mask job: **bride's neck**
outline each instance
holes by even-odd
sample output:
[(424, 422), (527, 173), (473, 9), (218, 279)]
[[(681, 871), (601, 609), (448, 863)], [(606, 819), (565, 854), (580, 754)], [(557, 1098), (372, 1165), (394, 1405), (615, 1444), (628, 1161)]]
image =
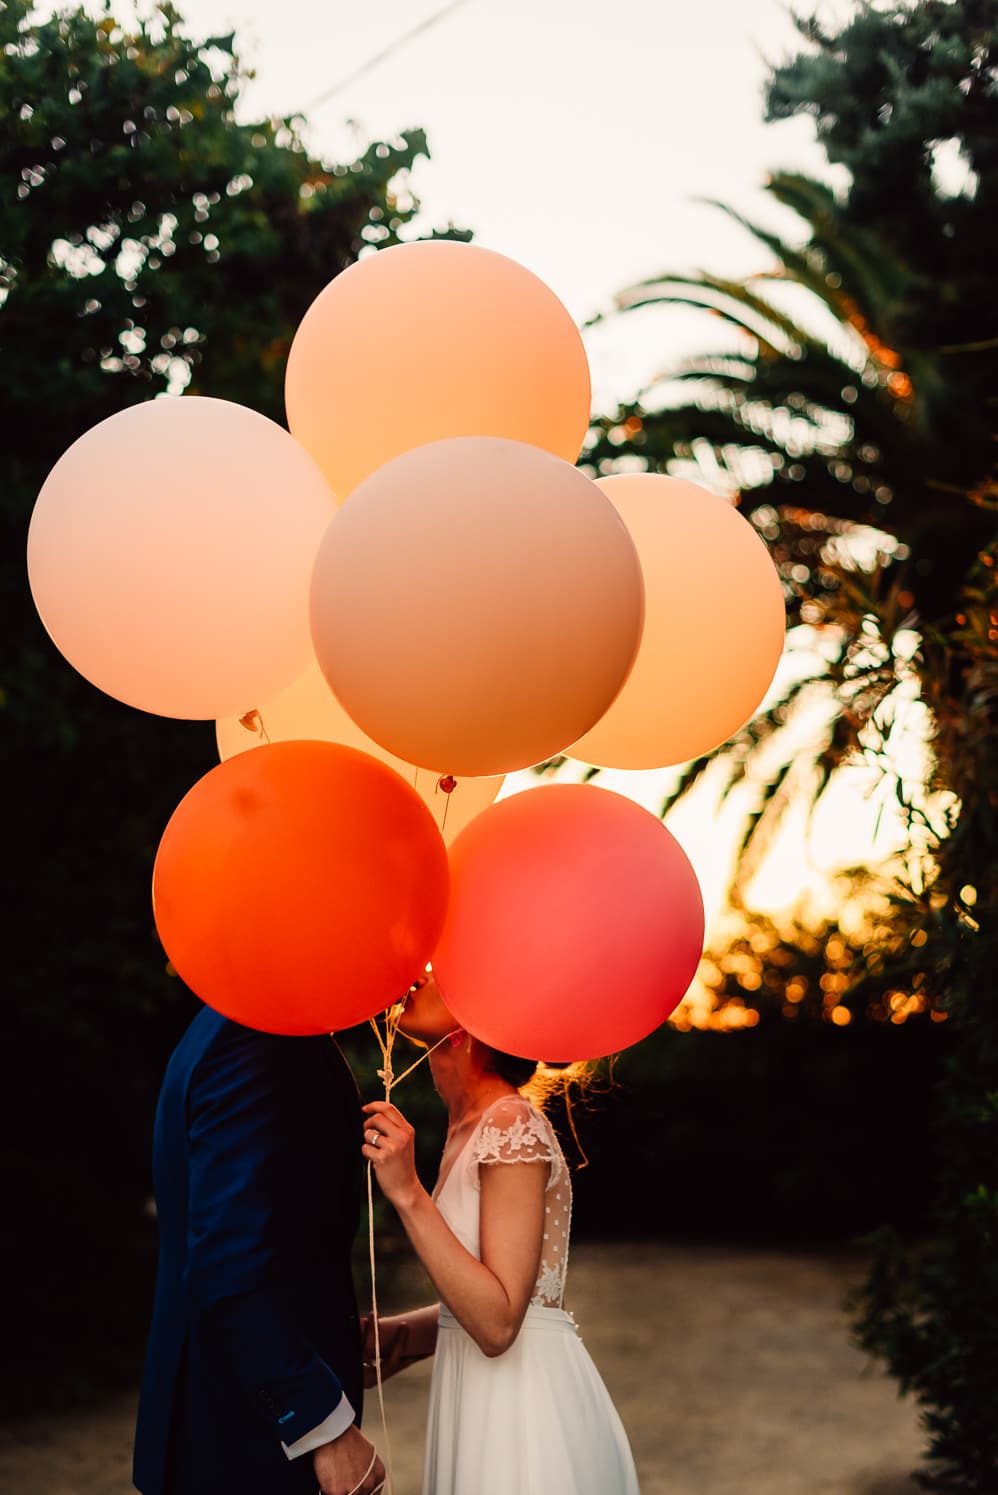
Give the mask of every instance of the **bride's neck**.
[(436, 1088), (448, 1111), (450, 1129), (454, 1129), (467, 1119), (478, 1115), (494, 1101), (507, 1094), (515, 1094), (515, 1088), (492, 1070), (485, 1068), (474, 1052), (470, 1054), (463, 1049), (448, 1051), (446, 1046), (431, 1057), (430, 1062)]

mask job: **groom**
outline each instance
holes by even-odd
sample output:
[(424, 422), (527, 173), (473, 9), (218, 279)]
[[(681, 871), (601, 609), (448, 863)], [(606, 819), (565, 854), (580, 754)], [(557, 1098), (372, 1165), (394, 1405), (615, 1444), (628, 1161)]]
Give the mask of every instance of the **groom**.
[(158, 1278), (136, 1433), (134, 1483), (142, 1495), (316, 1495), (371, 1495), (383, 1486), (384, 1468), (358, 1426), (362, 1397), (360, 1332), (350, 1268), (350, 1250), (359, 1219), (362, 1115), (356, 1085), (341, 1053), (329, 1037), (282, 1037), (246, 1029), (206, 1008), (194, 1020), (170, 1059), (159, 1101), (154, 1132), (154, 1179), (160, 1234)]

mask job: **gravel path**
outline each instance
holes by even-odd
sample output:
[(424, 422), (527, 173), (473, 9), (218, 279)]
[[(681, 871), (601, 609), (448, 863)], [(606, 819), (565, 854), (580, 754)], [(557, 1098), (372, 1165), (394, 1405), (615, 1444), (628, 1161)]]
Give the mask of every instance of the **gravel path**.
[[(841, 1301), (857, 1269), (855, 1262), (824, 1256), (652, 1244), (577, 1247), (572, 1253), (568, 1303), (629, 1431), (644, 1495), (917, 1495), (910, 1476), (922, 1446), (913, 1407), (896, 1399), (895, 1388), (850, 1347)], [(0, 1490), (15, 1495), (128, 1495), (134, 1398), (125, 1396), (90, 1414), (19, 1426), (0, 1433)], [(387, 1384), (386, 1399), (398, 1495), (417, 1495), (429, 1366), (420, 1366)], [(366, 1412), (369, 1432), (378, 1422), (374, 1393)]]

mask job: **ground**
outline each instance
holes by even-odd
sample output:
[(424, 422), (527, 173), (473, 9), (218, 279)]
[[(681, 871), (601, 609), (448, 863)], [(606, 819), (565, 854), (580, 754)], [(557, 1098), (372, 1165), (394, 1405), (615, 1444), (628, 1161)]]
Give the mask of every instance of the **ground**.
[[(649, 1244), (579, 1245), (572, 1252), (567, 1305), (618, 1406), (635, 1452), (643, 1495), (916, 1495), (909, 1473), (917, 1463), (922, 1442), (914, 1408), (897, 1399), (895, 1387), (850, 1346), (841, 1299), (863, 1269), (856, 1258)], [(134, 1397), (121, 1397), (98, 1412), (20, 1426), (1, 1434), (0, 1489), (15, 1495), (128, 1495)], [(397, 1495), (417, 1495), (429, 1367), (419, 1367), (386, 1384), (385, 1395)], [(376, 1431), (379, 1419), (373, 1391), (365, 1415), (368, 1431)]]

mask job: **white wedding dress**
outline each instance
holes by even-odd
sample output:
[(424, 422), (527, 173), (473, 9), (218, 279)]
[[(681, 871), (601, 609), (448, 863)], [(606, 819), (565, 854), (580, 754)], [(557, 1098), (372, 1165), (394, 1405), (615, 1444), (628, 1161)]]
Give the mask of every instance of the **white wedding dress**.
[(549, 1163), (544, 1240), (538, 1280), (518, 1338), (502, 1356), (487, 1358), (443, 1303), (432, 1379), (422, 1495), (637, 1495), (638, 1485), (633, 1460), (621, 1421), (570, 1316), (563, 1308), (572, 1198), (569, 1170), (547, 1117), (518, 1096), (509, 1096), (488, 1108), (437, 1190), (437, 1207), (457, 1237), (479, 1260), (479, 1170), (483, 1167), (542, 1161)]

